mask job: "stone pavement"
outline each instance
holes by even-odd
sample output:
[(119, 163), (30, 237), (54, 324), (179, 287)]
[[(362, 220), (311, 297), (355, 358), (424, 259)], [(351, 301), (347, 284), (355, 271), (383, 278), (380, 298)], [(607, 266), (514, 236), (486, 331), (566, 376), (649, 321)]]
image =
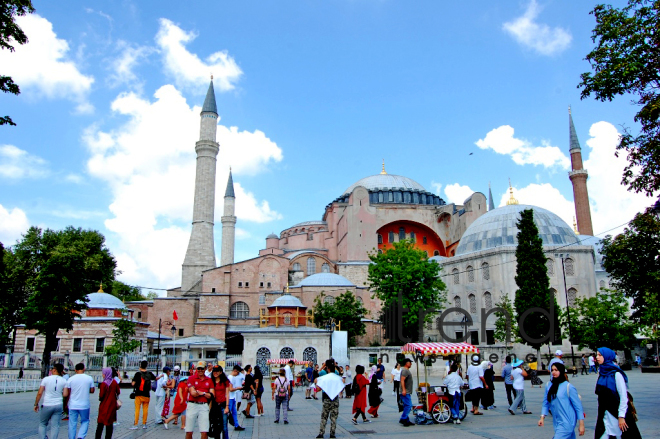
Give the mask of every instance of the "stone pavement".
[[(341, 399), (337, 431), (337, 437), (364, 437), (395, 438), (403, 435), (420, 438), (439, 434), (460, 435), (462, 439), (483, 438), (491, 439), (540, 438), (553, 437), (552, 420), (548, 418), (544, 429), (537, 427), (543, 391), (537, 388), (531, 389), (527, 380), (526, 399), (528, 408), (533, 414), (511, 416), (506, 410), (506, 398), (503, 383), (496, 383), (496, 409), (484, 412), (484, 416), (469, 415), (461, 426), (453, 424), (405, 427), (398, 425), (399, 414), (388, 382), (384, 392), (385, 401), (379, 411), (380, 417), (369, 424), (352, 425), (351, 418), (352, 400)], [(292, 399), (293, 412), (289, 412), (290, 425), (274, 424), (274, 405), (269, 396), (264, 399), (265, 416), (251, 420), (239, 419), (246, 430), (241, 432), (230, 431), (231, 438), (314, 438), (318, 432), (322, 404), (320, 400), (305, 400), (303, 391), (296, 391)], [(38, 416), (32, 410), (36, 392), (0, 395), (0, 439), (37, 439)], [(629, 372), (630, 386), (640, 418), (639, 425), (642, 435), (646, 439), (660, 438), (660, 405), (658, 401), (660, 386), (660, 374), (641, 374), (637, 370)], [(184, 438), (184, 432), (172, 424), (169, 430), (154, 424), (153, 404), (150, 408), (150, 416), (147, 430), (129, 430), (133, 419), (133, 401), (128, 398), (131, 389), (122, 389), (121, 398), (125, 406), (118, 412), (121, 425), (115, 428), (114, 439)], [(592, 438), (596, 412), (596, 400), (593, 391), (597, 377), (593, 374), (570, 379), (579, 390), (587, 414), (585, 438)], [(87, 438), (94, 438), (98, 404), (97, 393), (92, 398), (91, 420)], [(67, 422), (62, 422), (59, 438), (67, 438)], [(325, 438), (329, 436), (329, 421)], [(199, 438), (199, 433), (194, 433), (194, 439)]]

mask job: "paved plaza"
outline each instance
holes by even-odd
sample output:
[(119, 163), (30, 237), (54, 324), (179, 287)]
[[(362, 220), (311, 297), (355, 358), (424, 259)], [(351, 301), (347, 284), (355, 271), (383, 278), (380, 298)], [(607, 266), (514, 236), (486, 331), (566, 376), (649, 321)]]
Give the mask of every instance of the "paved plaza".
[[(372, 437), (393, 438), (402, 436), (421, 437), (444, 434), (468, 439), (475, 438), (502, 439), (525, 438), (549, 438), (553, 436), (552, 423), (549, 418), (544, 429), (537, 427), (543, 391), (537, 388), (531, 389), (527, 380), (526, 396), (528, 409), (534, 414), (511, 416), (506, 409), (506, 397), (503, 383), (496, 383), (496, 410), (484, 411), (484, 416), (469, 415), (461, 426), (453, 424), (403, 427), (397, 423), (399, 416), (395, 401), (388, 383), (384, 393), (385, 400), (379, 411), (380, 417), (369, 424), (352, 425), (350, 416), (352, 400), (341, 400), (337, 431), (337, 437)], [(274, 404), (269, 397), (264, 400), (265, 416), (249, 420), (240, 419), (246, 430), (241, 432), (230, 431), (231, 438), (312, 438), (317, 436), (322, 405), (321, 400), (304, 400), (304, 392), (297, 390), (292, 399), (293, 412), (289, 412), (290, 425), (274, 424)], [(0, 395), (0, 439), (10, 439), (37, 438), (38, 416), (32, 409), (36, 392)], [(660, 386), (660, 374), (642, 374), (636, 370), (629, 373), (630, 386), (640, 418), (639, 427), (644, 439), (660, 438), (660, 407), (658, 403)], [(154, 423), (153, 403), (150, 407), (150, 416), (147, 430), (128, 430), (133, 422), (133, 401), (128, 398), (131, 389), (122, 389), (121, 398), (125, 405), (119, 412), (120, 424), (115, 430), (114, 439), (183, 438), (184, 434), (180, 427), (171, 425), (169, 431)], [(570, 379), (578, 389), (587, 413), (585, 438), (593, 438), (596, 411), (596, 400), (593, 391), (596, 379), (595, 374)], [(92, 397), (91, 421), (87, 438), (94, 438), (99, 397), (95, 393)], [(59, 438), (67, 438), (67, 422), (63, 422)], [(329, 423), (324, 437), (329, 437)], [(195, 433), (194, 438), (199, 438), (199, 434)]]

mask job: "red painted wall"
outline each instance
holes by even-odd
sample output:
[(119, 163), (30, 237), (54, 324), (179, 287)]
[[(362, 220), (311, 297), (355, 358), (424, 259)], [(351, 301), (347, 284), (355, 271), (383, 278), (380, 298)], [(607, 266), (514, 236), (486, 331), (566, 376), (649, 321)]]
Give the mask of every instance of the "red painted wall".
[[(390, 242), (390, 232), (394, 233), (395, 242), (399, 241), (398, 237), (400, 228), (403, 227), (406, 234), (406, 239), (411, 239), (411, 232), (415, 232), (415, 248), (426, 251), (429, 257), (433, 257), (436, 251), (442, 256), (447, 256), (445, 248), (441, 240), (435, 232), (426, 226), (418, 223), (407, 221), (397, 221), (388, 224), (380, 228), (378, 232), (382, 237), (382, 244), (378, 244), (378, 250), (384, 250), (392, 246)], [(424, 244), (424, 238), (426, 238), (426, 244)]]

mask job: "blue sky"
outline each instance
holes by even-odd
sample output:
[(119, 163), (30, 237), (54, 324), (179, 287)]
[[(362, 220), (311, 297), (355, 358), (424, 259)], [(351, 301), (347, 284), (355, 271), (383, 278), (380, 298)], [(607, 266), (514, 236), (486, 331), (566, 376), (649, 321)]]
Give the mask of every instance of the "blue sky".
[[(194, 170), (194, 146), (199, 134), (199, 111), (212, 72), (220, 116), (216, 219), (222, 214), (222, 201), (229, 165), (233, 168), (237, 191), (237, 260), (253, 257), (265, 243), (265, 236), (301, 221), (320, 219), (325, 206), (359, 178), (378, 173), (384, 158), (388, 173), (408, 176), (450, 202), (460, 203), (474, 191), (486, 192), (491, 181), (496, 206), (504, 202), (510, 178), (519, 201), (551, 209), (571, 224), (574, 215), (572, 190), (568, 178), (568, 104), (572, 105), (573, 115), (587, 168), (595, 234), (623, 224), (653, 200), (627, 193), (619, 183), (624, 160), (613, 155), (621, 125), (631, 125), (635, 110), (627, 97), (606, 103), (579, 99), (579, 74), (590, 69), (583, 59), (593, 46), (590, 37), (595, 20), (589, 13), (596, 2), (526, 1), (469, 3), (347, 0), (343, 1), (215, 2), (111, 2), (35, 2), (36, 14), (19, 20), (31, 41), (14, 52), (0, 52), (0, 73), (12, 75), (23, 91), (20, 96), (0, 95), (0, 106), (19, 126), (0, 129), (0, 241), (11, 245), (30, 224), (58, 229), (70, 225), (101, 230), (119, 262), (120, 279), (136, 285), (163, 288), (177, 286), (190, 227)], [(220, 229), (218, 220), (216, 250), (220, 250)]]

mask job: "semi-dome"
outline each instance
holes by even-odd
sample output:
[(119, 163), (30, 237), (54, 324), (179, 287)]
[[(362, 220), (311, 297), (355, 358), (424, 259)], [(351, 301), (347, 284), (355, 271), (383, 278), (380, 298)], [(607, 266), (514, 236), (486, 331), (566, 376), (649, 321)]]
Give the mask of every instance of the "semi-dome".
[(517, 235), (519, 231), (516, 224), (520, 218), (520, 212), (527, 209), (534, 209), (534, 221), (539, 230), (539, 235), (543, 241), (543, 245), (563, 245), (578, 244), (579, 240), (570, 226), (563, 221), (559, 216), (545, 209), (535, 206), (514, 204), (498, 208), (488, 212), (480, 217), (471, 224), (461, 238), (455, 254), (459, 255), (504, 246), (517, 246)]
[(346, 278), (340, 275), (332, 273), (318, 273), (313, 275), (309, 276), (296, 285), (296, 287), (306, 286), (309, 287), (315, 286), (330, 287), (356, 287), (353, 283)]
[(361, 186), (369, 190), (373, 190), (377, 188), (382, 189), (388, 189), (393, 188), (395, 189), (402, 188), (406, 190), (415, 190), (425, 192), (425, 188), (420, 184), (410, 178), (402, 176), (390, 174), (378, 174), (363, 178), (347, 188), (344, 192), (344, 194), (351, 194), (356, 187)]
[(293, 307), (306, 308), (302, 303), (299, 298), (288, 294), (284, 294), (286, 295), (281, 296), (275, 300), (268, 308), (279, 307)]
[(95, 292), (97, 293), (92, 293), (87, 296), (88, 301), (87, 306), (88, 308), (105, 309), (122, 309), (126, 308), (125, 304), (121, 300), (114, 296), (110, 294), (101, 292)]

